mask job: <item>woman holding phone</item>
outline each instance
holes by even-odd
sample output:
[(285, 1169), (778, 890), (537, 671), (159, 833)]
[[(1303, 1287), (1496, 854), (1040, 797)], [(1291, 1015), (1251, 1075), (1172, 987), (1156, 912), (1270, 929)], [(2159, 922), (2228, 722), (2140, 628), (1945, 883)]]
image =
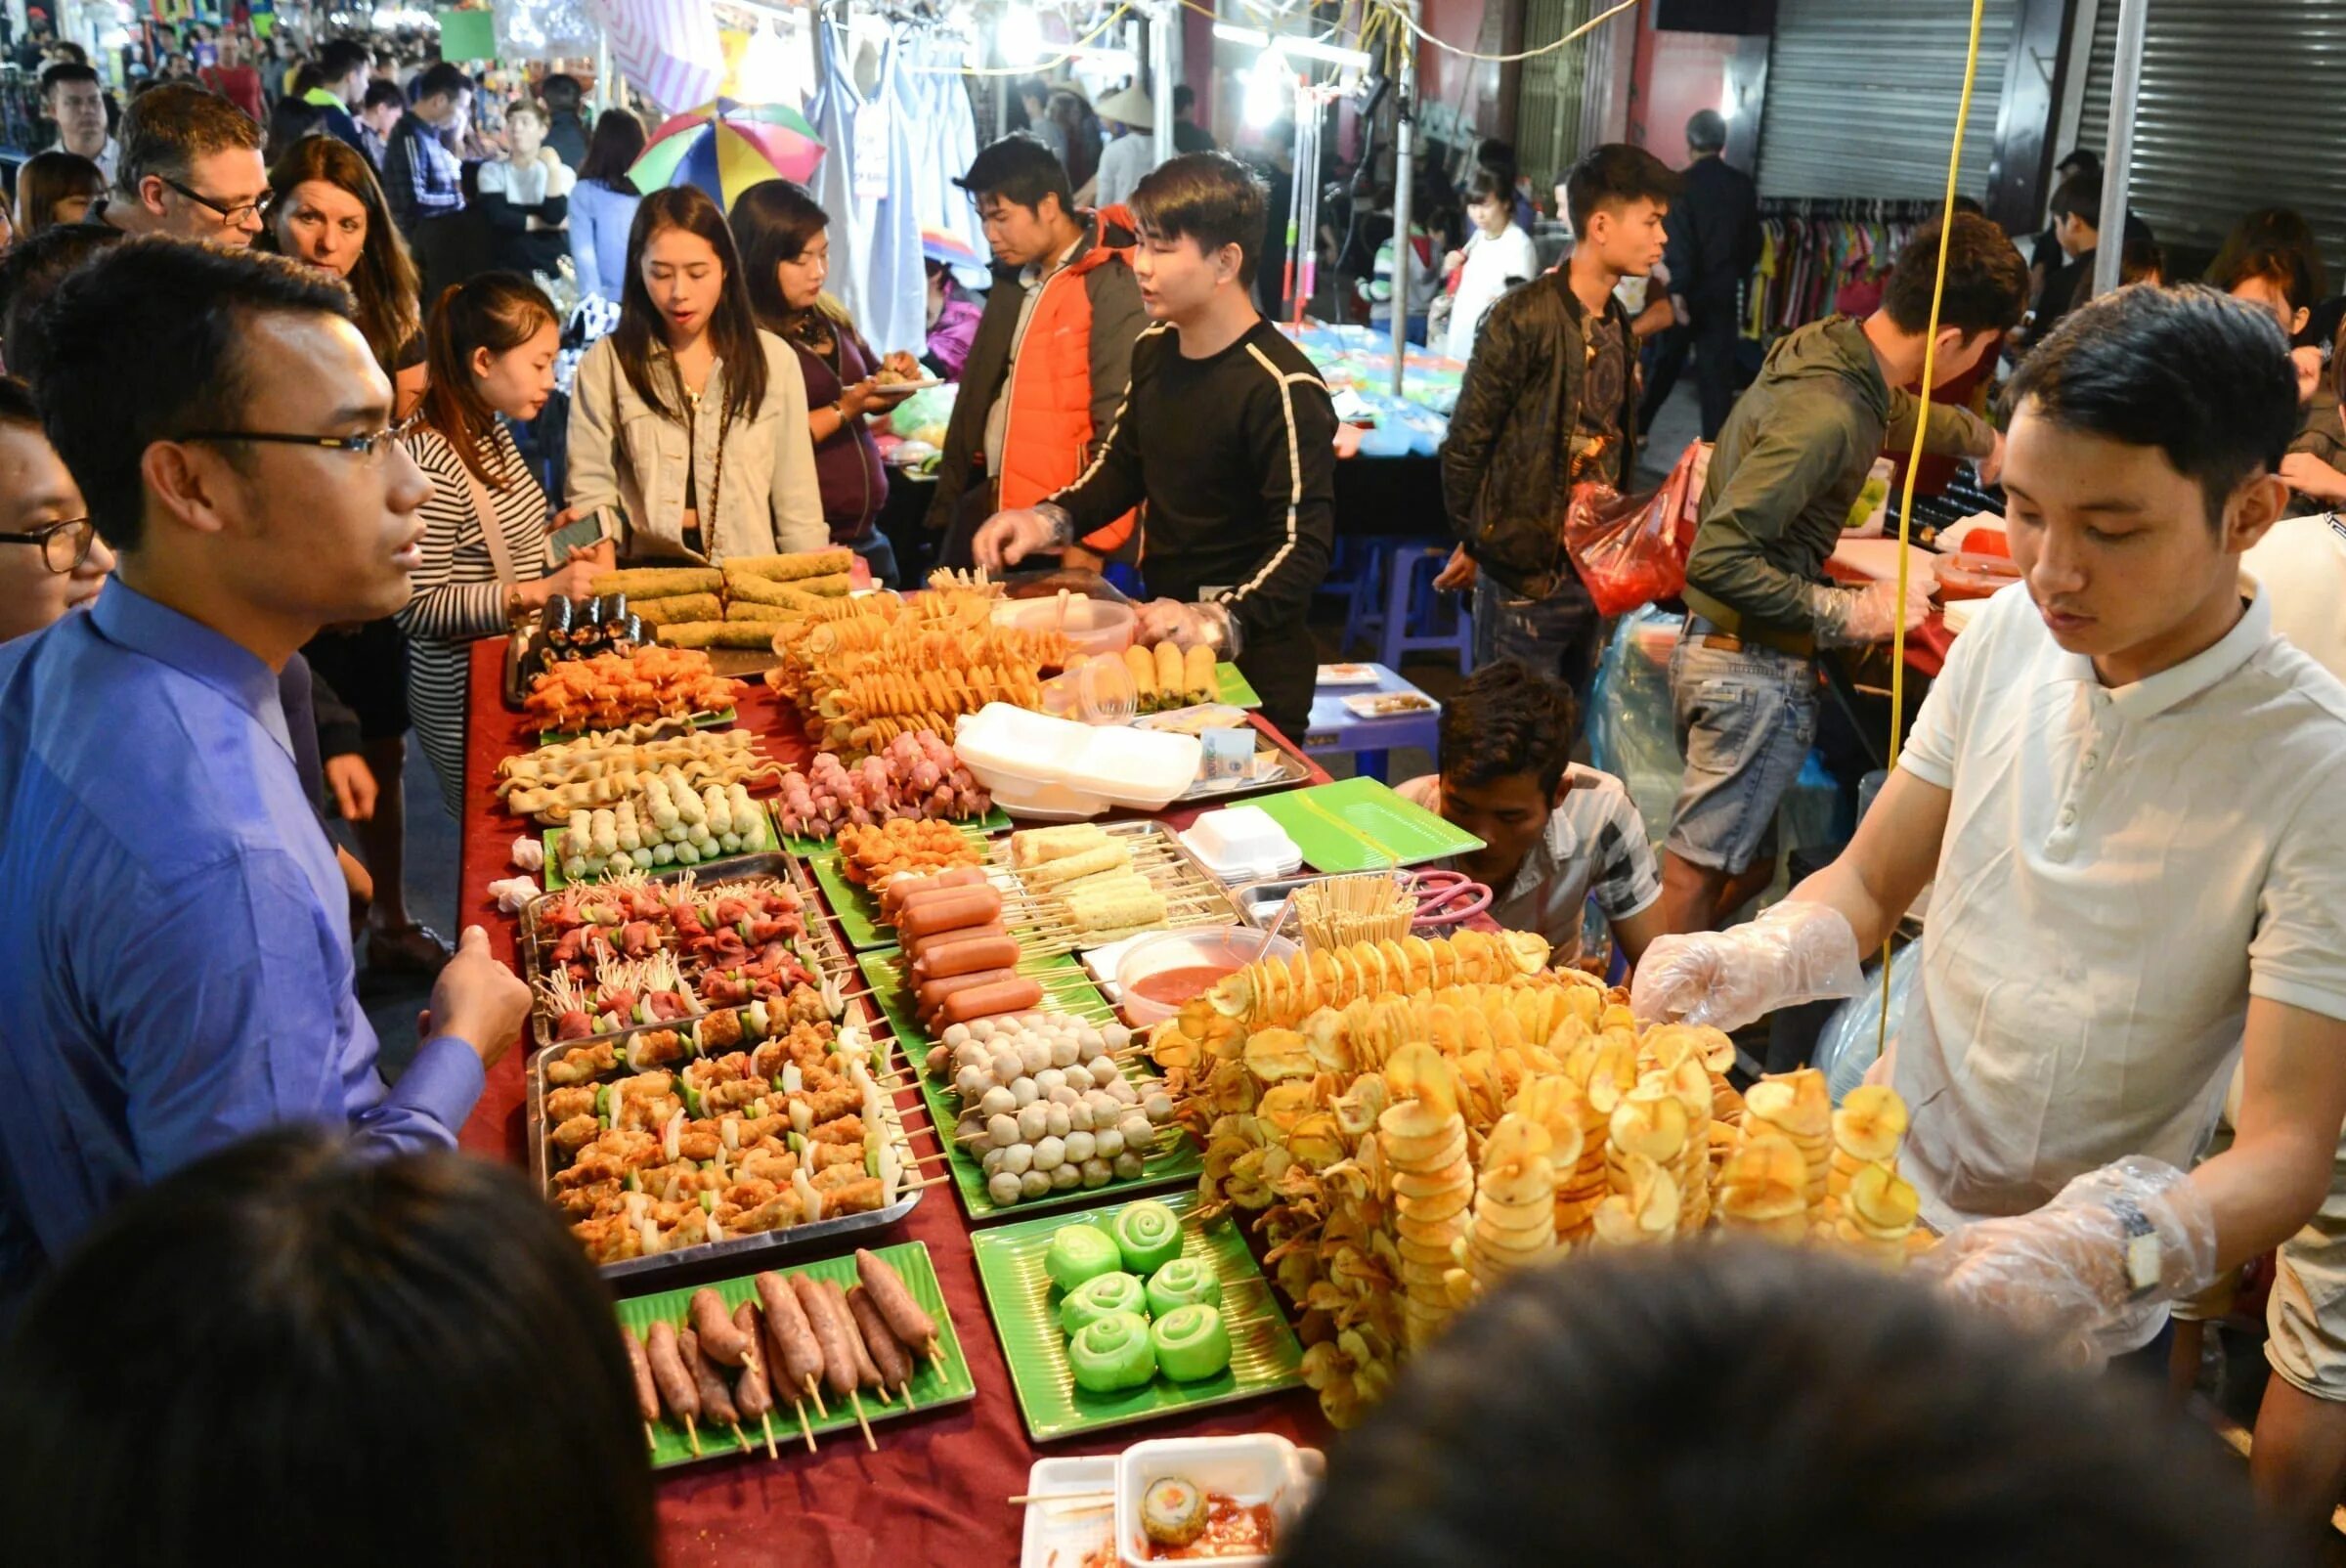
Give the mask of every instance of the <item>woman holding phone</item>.
[(410, 451), (434, 485), (422, 511), (427, 531), (410, 603), (396, 618), (413, 642), (407, 689), (414, 723), (452, 815), (461, 815), (464, 720), (471, 640), (504, 632), (516, 617), (556, 597), (586, 598), (592, 576), (609, 564), (610, 547), (573, 551), (549, 573), (548, 500), (503, 420), (529, 421), (552, 394), (560, 329), (553, 306), (536, 284), (513, 273), (491, 272), (442, 291), (427, 332), (430, 378)]

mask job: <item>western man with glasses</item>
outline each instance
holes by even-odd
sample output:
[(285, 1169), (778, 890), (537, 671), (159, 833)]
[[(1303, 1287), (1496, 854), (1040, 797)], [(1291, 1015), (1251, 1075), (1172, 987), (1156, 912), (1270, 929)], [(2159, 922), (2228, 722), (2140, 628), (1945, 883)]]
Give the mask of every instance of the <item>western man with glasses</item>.
[(269, 196), (259, 127), (230, 101), (192, 82), (157, 85), (131, 101), (121, 122), (119, 166), (110, 192), (89, 216), (133, 236), (157, 235), (182, 240), (237, 248), (247, 247), (263, 229), (262, 208)]
[(322, 626), (386, 616), (409, 600), (431, 485), (396, 440), (392, 396), (337, 283), (284, 260), (152, 239), (114, 245), (65, 282), (37, 327), (49, 346), (38, 397), (44, 427), (115, 562), (113, 580), (90, 609), (0, 648), (0, 1318), (118, 1196), (251, 1132), (285, 1122), (335, 1125), (383, 1154), (453, 1145), (491, 1066), (511, 1047), (529, 1007), (529, 990), (471, 929), (437, 981), (407, 1068), (387, 1084), (373, 1031), (356, 1003), (346, 894), (332, 849), (300, 783), (279, 694), (279, 671)]

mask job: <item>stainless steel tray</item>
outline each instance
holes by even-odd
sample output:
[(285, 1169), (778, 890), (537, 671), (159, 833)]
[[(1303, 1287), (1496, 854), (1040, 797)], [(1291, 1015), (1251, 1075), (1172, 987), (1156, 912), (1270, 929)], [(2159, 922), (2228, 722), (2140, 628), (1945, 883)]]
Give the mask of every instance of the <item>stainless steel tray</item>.
[(1254, 765), (1258, 769), (1240, 777), (1198, 781), (1174, 800), (1175, 807), (1209, 801), (1219, 801), (1262, 792), (1290, 789), (1310, 783), (1311, 765), (1305, 758), (1276, 745), (1258, 733), (1259, 744)]
[[(1134, 867), (1180, 905), (1169, 911), (1164, 931), (1237, 924), (1239, 916), (1228, 891), (1166, 824), (1152, 818), (1100, 824), (1107, 836), (1127, 841)], [(1026, 957), (1052, 956), (1121, 939), (1116, 934), (1106, 934), (1096, 940), (1066, 933), (1047, 934), (1055, 924), (1048, 895), (1029, 891), (1012, 864), (1011, 835), (986, 841), (984, 863), (989, 882), (1004, 893), (1003, 922), (1017, 936)]]
[(1328, 879), (1315, 875), (1264, 880), (1233, 887), (1230, 895), (1238, 910), (1240, 922), (1256, 929), (1266, 929), (1293, 891), (1310, 883)]
[[(909, 1214), (925, 1195), (917, 1186), (885, 1208), (770, 1232), (752, 1233), (656, 1254), (598, 1265), (600, 1274), (615, 1281), (812, 1247), (837, 1239), (895, 1224)], [(544, 1066), (551, 1057), (582, 1042), (567, 1041), (533, 1052), (525, 1067), (526, 1128), (532, 1178), (539, 1191), (552, 1202), (555, 1168), (546, 1114)], [(856, 1005), (853, 1010), (858, 1026), (885, 1049), (884, 1064), (898, 1075), (915, 1071), (904, 1059), (891, 1031), (874, 1024), (870, 1008)], [(901, 1152), (908, 1180), (920, 1177), (898, 1095), (918, 1092), (908, 1083), (902, 1088), (888, 1092), (891, 1137)], [(641, 1026), (603, 1038), (623, 1040), (646, 1029), (674, 1026), (673, 1022)]]
[[(727, 859), (712, 869), (706, 881), (726, 882), (763, 876), (786, 882), (800, 893), (808, 911), (806, 940), (813, 950), (817, 975), (850, 992), (856, 988), (859, 975), (815, 886), (798, 857), (778, 850)], [(539, 925), (543, 909), (572, 892), (568, 889), (532, 899), (522, 910), (519, 944), (525, 977), (536, 998), (548, 943), (541, 936)], [(538, 1001), (534, 1001), (531, 1022), (533, 1036), (541, 1047), (581, 1042), (556, 1042), (549, 1033), (554, 1022)], [(700, 877), (701, 868), (674, 868), (645, 878), (650, 883), (674, 883), (688, 874)], [(724, 1010), (717, 1007), (645, 1027), (669, 1026)], [(584, 892), (604, 884), (588, 884)]]

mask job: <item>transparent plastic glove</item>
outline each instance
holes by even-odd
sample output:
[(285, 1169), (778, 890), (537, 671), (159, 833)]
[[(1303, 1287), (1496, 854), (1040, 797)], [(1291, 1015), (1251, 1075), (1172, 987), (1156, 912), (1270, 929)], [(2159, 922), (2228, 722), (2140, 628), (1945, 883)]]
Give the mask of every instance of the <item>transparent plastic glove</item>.
[(1236, 659), (1243, 643), (1238, 625), (1226, 605), (1216, 602), (1191, 602), (1169, 599), (1148, 601), (1141, 609), (1137, 639), (1145, 644), (1170, 640), (1183, 649), (1201, 645), (1213, 648), (1221, 660)]
[(1064, 508), (1048, 503), (997, 512), (978, 528), (973, 542), (973, 554), (978, 566), (996, 573), (1036, 551), (1064, 547), (1072, 543), (1074, 535), (1072, 518)]
[(1827, 904), (1786, 900), (1767, 909), (1756, 921), (1721, 932), (1657, 937), (1648, 947), (1633, 976), (1631, 1007), (1636, 1018), (1647, 1023), (1683, 1022), (1731, 1031), (1782, 1007), (1854, 994), (1864, 981), (1855, 936), (1846, 917)]
[(1900, 614), (1908, 631), (1919, 625), (1929, 612), (1928, 588), (1920, 578), (1911, 572), (1902, 603), (1895, 579), (1874, 582), (1862, 588), (1841, 588), (1818, 585), (1807, 588), (1814, 639), (1820, 647), (1863, 646), (1891, 638)]
[[(2185, 1172), (2153, 1158), (2131, 1156), (2075, 1178), (2047, 1205), (2029, 1214), (1975, 1222), (1915, 1260), (1915, 1269), (1965, 1301), (1993, 1313), (2023, 1330), (2074, 1348), (2082, 1361), (2098, 1362), (2141, 1344), (2162, 1304), (2204, 1291), (2216, 1277), (2216, 1224), (2206, 1199)], [(2129, 1208), (2149, 1224), (2149, 1240), (2129, 1225)]]

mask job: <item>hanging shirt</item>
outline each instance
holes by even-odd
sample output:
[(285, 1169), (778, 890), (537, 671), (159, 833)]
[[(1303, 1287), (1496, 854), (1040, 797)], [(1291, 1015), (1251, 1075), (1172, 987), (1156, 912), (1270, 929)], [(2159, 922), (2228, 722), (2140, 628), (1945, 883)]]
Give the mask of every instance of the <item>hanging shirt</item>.
[(388, 1154), (451, 1147), (484, 1081), (474, 1049), (450, 1035), (427, 1040), (394, 1089), (377, 1072), (377, 1038), (356, 1000), (346, 891), (332, 848), (299, 780), (277, 674), (237, 643), (114, 581), (91, 609), (0, 648), (0, 818), (16, 826), (0, 847), (0, 1302), (20, 1292), (122, 1195), (262, 1128), (304, 1121), (348, 1127), (362, 1143)]
[(1898, 766), (1953, 797), (1927, 912), (1922, 974), (1900, 1029), (1892, 1081), (1913, 1111), (1901, 1165), (1933, 1228), (2039, 1208), (2074, 1176), (2134, 1154), (2189, 1168), (2214, 1121), (2253, 996), (2346, 1020), (2346, 687), (2274, 633), (2269, 596), (2244, 579), (2251, 600), (2233, 630), (2200, 654), (2126, 687), (2105, 687), (2088, 659), (2058, 647), (2021, 584), (1998, 592), (1970, 624), (1925, 702)]

